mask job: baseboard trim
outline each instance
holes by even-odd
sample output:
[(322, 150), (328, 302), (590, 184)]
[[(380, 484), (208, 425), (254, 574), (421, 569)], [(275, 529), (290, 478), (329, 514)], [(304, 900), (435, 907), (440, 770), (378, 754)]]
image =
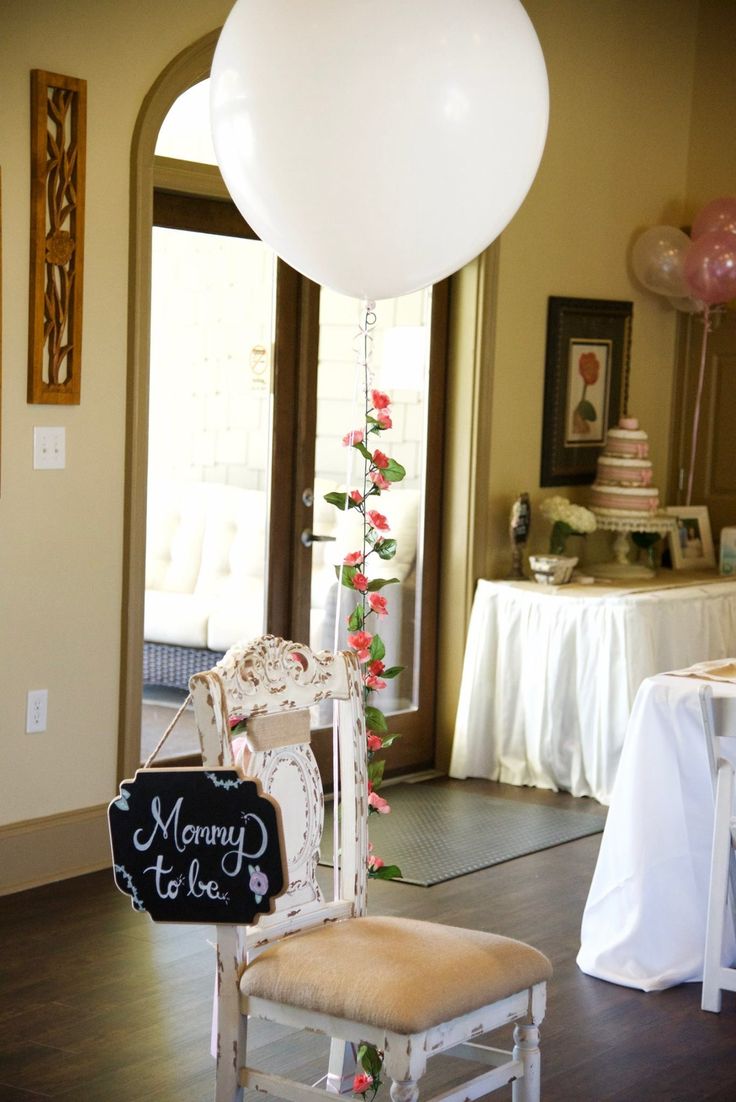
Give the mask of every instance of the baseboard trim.
[(0, 896), (21, 891), (106, 868), (112, 865), (107, 820), (107, 805), (99, 805), (40, 818), (22, 821), (0, 827)]

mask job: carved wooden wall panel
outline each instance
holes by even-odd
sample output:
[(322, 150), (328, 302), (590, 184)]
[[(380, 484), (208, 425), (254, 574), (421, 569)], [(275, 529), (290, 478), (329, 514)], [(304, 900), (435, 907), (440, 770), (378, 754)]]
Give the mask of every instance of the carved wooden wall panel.
[(86, 81), (34, 69), (31, 74), (31, 221), (28, 402), (75, 405), (80, 402), (86, 126)]

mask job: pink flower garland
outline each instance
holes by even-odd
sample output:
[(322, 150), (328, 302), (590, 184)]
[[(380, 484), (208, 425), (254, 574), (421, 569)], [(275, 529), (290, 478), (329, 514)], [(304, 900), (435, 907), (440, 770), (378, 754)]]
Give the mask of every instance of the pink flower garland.
[[(342, 439), (343, 446), (355, 448), (364, 460), (362, 486), (347, 491), (327, 494), (325, 499), (339, 509), (357, 509), (363, 518), (363, 547), (346, 553), (341, 565), (336, 568), (340, 582), (359, 598), (348, 618), (348, 644), (364, 667), (363, 676), (366, 710), (369, 790), (368, 799), (369, 813), (388, 814), (391, 806), (377, 791), (383, 779), (384, 761), (375, 760), (375, 755), (389, 746), (397, 736), (389, 734), (385, 714), (370, 702), (371, 694), (383, 691), (389, 682), (402, 672), (402, 666), (387, 666), (385, 662), (385, 646), (377, 629), (378, 622), (389, 615), (388, 601), (379, 591), (386, 586), (399, 583), (397, 578), (371, 577), (370, 565), (378, 560), (389, 561), (396, 555), (397, 541), (391, 537), (389, 521), (385, 515), (374, 507), (375, 499), (405, 477), (405, 468), (378, 447), (369, 448), (368, 441), (392, 427), (389, 395), (377, 389), (366, 389), (364, 428), (351, 429)], [(368, 862), (368, 875), (372, 878), (390, 879), (402, 875), (396, 865), (389, 865), (371, 852)]]
[[(394, 483), (402, 481), (406, 473), (404, 467), (377, 447), (371, 452), (366, 443), (374, 435), (382, 433), (392, 427), (389, 395), (366, 386), (364, 429), (353, 429), (343, 437), (343, 446), (355, 448), (364, 459), (362, 487), (325, 495), (325, 500), (339, 509), (357, 509), (363, 519), (363, 539), (361, 548), (348, 552), (336, 569), (339, 581), (356, 595), (357, 603), (347, 618), (347, 641), (363, 668), (366, 727), (366, 752), (368, 764), (368, 814), (390, 814), (390, 804), (377, 792), (383, 778), (385, 760), (377, 760), (376, 755), (390, 746), (397, 736), (389, 733), (385, 714), (370, 701), (373, 694), (385, 690), (389, 681), (397, 677), (405, 667), (385, 665), (386, 648), (378, 630), (379, 622), (389, 615), (388, 601), (379, 591), (386, 586), (399, 583), (397, 578), (371, 577), (371, 565), (378, 560), (388, 561), (394, 558), (398, 544), (390, 534), (390, 525), (385, 515), (373, 507), (373, 499), (390, 490)], [(359, 1069), (353, 1080), (353, 1092), (368, 1102), (373, 1102), (380, 1085), (384, 1054), (374, 1045), (362, 1041), (356, 1054)], [(386, 862), (373, 851), (373, 844), (368, 843), (367, 876), (374, 879), (391, 879), (402, 876), (399, 867)]]

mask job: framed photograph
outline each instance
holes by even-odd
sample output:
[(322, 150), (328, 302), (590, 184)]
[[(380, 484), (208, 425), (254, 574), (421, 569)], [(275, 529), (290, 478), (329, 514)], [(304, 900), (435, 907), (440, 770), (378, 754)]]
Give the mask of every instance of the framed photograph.
[(673, 569), (693, 570), (705, 569), (716, 566), (708, 509), (704, 506), (687, 506), (668, 506), (664, 512), (677, 518), (677, 529), (668, 536)]
[(633, 304), (626, 301), (549, 297), (548, 309), (541, 468), (540, 486), (551, 486), (593, 483), (597, 460), (605, 440), (607, 429), (616, 423), (626, 408)]

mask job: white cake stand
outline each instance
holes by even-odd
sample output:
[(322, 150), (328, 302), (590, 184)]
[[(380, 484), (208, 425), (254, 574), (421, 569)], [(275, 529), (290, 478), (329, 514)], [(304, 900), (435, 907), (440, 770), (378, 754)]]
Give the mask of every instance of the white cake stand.
[(632, 563), (629, 558), (631, 550), (630, 533), (635, 532), (656, 533), (662, 536), (677, 529), (676, 518), (663, 513), (643, 515), (639, 518), (631, 516), (616, 516), (593, 508), (599, 530), (617, 532), (613, 545), (614, 560), (609, 562), (586, 565), (585, 570), (591, 576), (609, 578), (652, 578), (656, 572), (651, 568), (640, 563)]

